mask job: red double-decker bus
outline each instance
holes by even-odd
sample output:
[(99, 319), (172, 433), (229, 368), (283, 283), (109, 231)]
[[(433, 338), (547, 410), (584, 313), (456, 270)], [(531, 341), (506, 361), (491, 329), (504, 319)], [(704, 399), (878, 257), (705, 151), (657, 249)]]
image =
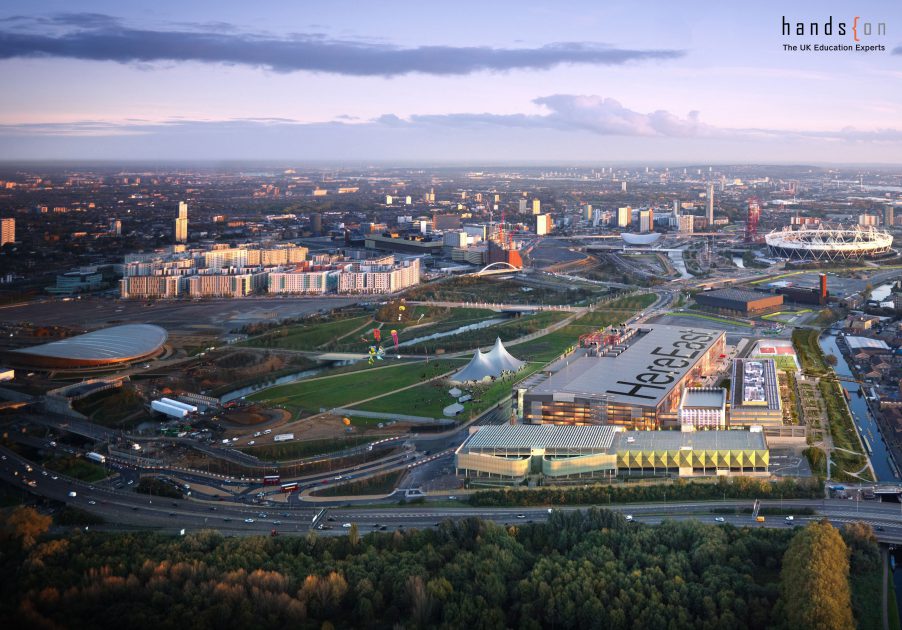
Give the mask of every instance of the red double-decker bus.
[(281, 492), (289, 494), (298, 490), (298, 482), (289, 482), (281, 484)]
[(280, 475), (268, 475), (263, 477), (263, 486), (276, 485), (280, 484)]

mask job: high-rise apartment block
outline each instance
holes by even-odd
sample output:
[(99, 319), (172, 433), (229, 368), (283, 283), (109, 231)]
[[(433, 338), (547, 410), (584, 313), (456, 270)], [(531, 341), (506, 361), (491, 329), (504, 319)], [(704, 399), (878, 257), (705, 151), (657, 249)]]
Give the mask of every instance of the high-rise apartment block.
[(15, 218), (5, 218), (0, 221), (0, 246), (13, 243), (15, 242)]
[(178, 216), (175, 221), (175, 230), (174, 239), (176, 243), (183, 243), (187, 242), (188, 230), (188, 215), (187, 217), (188, 208), (186, 202), (180, 202), (178, 209)]

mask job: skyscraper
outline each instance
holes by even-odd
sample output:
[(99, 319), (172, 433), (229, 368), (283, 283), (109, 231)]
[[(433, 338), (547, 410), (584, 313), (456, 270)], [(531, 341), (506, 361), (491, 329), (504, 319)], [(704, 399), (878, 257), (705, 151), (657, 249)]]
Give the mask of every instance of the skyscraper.
[(593, 208), (591, 204), (587, 204), (584, 206), (585, 214), (585, 219), (587, 222), (592, 220), (593, 216)]
[(0, 246), (15, 242), (15, 218), (4, 218), (0, 223)]
[(518, 209), (520, 213), (525, 213), (527, 210), (527, 199), (523, 198), (519, 200), (519, 204)]
[(318, 213), (311, 214), (311, 231), (315, 234), (322, 234), (322, 214)]
[(552, 229), (553, 225), (551, 215), (540, 215), (542, 214), (536, 216), (536, 235), (544, 235), (549, 233)]
[(884, 227), (890, 227), (894, 226), (894, 206), (890, 204), (885, 206), (884, 211)]
[(710, 229), (714, 224), (714, 187), (713, 183), (709, 183), (707, 187), (706, 212), (706, 216), (709, 228)]
[(618, 208), (617, 221), (617, 226), (621, 228), (629, 227), (632, 217), (632, 210), (630, 206)]
[(117, 236), (121, 236), (121, 220), (117, 219), (111, 219), (110, 221), (109, 230), (112, 235)]
[(537, 215), (541, 214), (541, 204), (540, 200), (536, 198), (536, 199), (533, 200), (532, 205), (532, 209), (533, 215)]
[(175, 221), (175, 237), (174, 239), (176, 243), (183, 243), (187, 242), (188, 228), (188, 215), (187, 217), (188, 208), (186, 202), (179, 202), (178, 211), (178, 216)]
[(653, 210), (639, 210), (638, 223), (639, 232), (644, 233), (652, 231), (654, 221)]

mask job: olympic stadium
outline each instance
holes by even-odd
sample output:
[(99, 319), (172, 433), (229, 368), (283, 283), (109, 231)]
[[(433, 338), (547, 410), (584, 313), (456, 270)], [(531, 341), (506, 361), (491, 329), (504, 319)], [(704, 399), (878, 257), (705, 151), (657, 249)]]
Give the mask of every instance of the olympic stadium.
[(789, 259), (824, 261), (852, 260), (876, 257), (890, 252), (893, 239), (892, 235), (884, 230), (879, 230), (872, 226), (856, 226), (849, 228), (819, 226), (815, 228), (793, 230), (788, 227), (772, 231), (765, 236), (765, 241), (773, 255)]
[(112, 327), (40, 345), (6, 352), (5, 360), (14, 367), (55, 370), (60, 369), (92, 369), (122, 366), (154, 357), (160, 354), (168, 337), (167, 333), (162, 327), (146, 324), (135, 324)]

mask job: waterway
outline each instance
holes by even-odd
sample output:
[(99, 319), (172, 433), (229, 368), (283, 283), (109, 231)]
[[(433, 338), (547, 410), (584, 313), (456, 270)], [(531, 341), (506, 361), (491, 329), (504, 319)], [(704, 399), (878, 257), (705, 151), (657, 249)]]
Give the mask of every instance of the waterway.
[[(878, 481), (898, 481), (890, 464), (890, 454), (877, 424), (869, 409), (860, 386), (857, 382), (843, 380), (839, 383), (849, 392), (849, 406), (860, 435), (864, 437), (872, 450), (869, 454)], [(837, 343), (837, 336), (828, 333), (821, 336), (820, 341), (821, 348), (824, 353), (834, 355), (838, 361), (833, 370), (840, 376), (855, 378)]]
[(694, 277), (688, 273), (683, 256), (683, 250), (669, 250), (667, 254), (673, 266), (680, 274), (680, 279), (690, 279)]
[(891, 295), (892, 284), (882, 284), (872, 289), (871, 295), (871, 299), (876, 300), (881, 302), (887, 299)]
[(449, 331), (436, 333), (404, 341), (399, 343), (397, 347), (402, 347), (409, 346), (428, 341), (445, 337), (457, 335), (466, 332), (485, 328), (506, 321), (506, 318), (492, 318), (475, 323), (463, 326)]

